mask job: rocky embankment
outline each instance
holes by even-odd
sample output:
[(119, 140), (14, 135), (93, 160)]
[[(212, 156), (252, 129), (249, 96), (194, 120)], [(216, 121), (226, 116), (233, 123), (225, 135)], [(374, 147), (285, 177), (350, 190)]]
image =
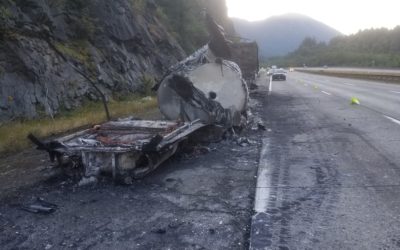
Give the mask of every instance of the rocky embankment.
[[(162, 15), (156, 2), (149, 0), (144, 1), (122, 0), (87, 0), (2, 0), (0, 4), (0, 122), (8, 121), (17, 118), (35, 118), (41, 115), (54, 115), (63, 110), (69, 110), (79, 106), (87, 100), (98, 100), (100, 97), (96, 87), (100, 89), (108, 98), (116, 98), (139, 91), (156, 78), (160, 78), (168, 67), (185, 57), (185, 53), (172, 35), (168, 31), (162, 20)], [(95, 86), (89, 82), (95, 82)]]

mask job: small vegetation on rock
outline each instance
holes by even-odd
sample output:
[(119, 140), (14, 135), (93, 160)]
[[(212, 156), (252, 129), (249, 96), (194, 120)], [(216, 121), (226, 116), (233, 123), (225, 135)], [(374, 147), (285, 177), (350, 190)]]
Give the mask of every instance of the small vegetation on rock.
[(202, 10), (204, 6), (201, 3), (201, 1), (172, 0), (157, 0), (156, 2), (161, 8), (158, 13), (159, 17), (162, 18), (172, 33), (186, 52), (190, 53), (197, 49), (208, 41), (208, 34), (205, 26), (204, 15)]
[(71, 41), (67, 43), (56, 42), (54, 45), (57, 51), (63, 55), (63, 56), (73, 60), (79, 63), (84, 66), (86, 70), (90, 73), (87, 77), (93, 77), (93, 75), (90, 75), (97, 71), (96, 70), (96, 66), (93, 60), (92, 55), (89, 50), (90, 43), (86, 40), (74, 40), (76, 41)]
[(59, 2), (63, 0), (58, 0), (58, 6), (67, 14), (69, 25), (72, 29), (74, 38), (78, 40), (88, 39), (92, 39), (96, 31), (96, 19), (92, 18), (89, 12), (90, 5), (95, 1), (73, 0), (64, 0), (61, 2)]
[(59, 52), (60, 52), (65, 56), (69, 57), (74, 60), (84, 64), (89, 61), (90, 57), (90, 54), (87, 47), (88, 45), (86, 41), (85, 40), (82, 40), (78, 41), (66, 43), (63, 43), (59, 42), (55, 43), (55, 46)]
[(154, 77), (148, 74), (143, 74), (141, 78), (141, 86), (142, 86), (140, 91), (142, 95), (146, 96), (150, 96), (154, 95), (154, 91), (153, 93), (152, 88), (154, 86), (155, 82)]
[(6, 7), (4, 6), (0, 6), (0, 41), (2, 40), (9, 35), (10, 31), (11, 14), (10, 10)]
[(130, 1), (132, 5), (132, 7), (134, 11), (143, 12), (145, 9), (147, 0), (130, 0)]

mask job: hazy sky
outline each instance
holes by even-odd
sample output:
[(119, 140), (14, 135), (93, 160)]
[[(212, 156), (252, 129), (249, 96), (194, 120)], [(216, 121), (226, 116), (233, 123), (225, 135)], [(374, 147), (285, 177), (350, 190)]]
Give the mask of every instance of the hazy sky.
[(320, 0), (276, 0), (272, 1), (266, 0), (226, 0), (228, 8), (228, 14), (232, 17), (237, 17), (251, 21), (265, 19), (271, 16), (289, 13), (296, 13), (303, 14), (322, 22), (332, 27), (345, 34), (355, 33), (361, 29), (385, 27), (392, 28), (400, 24), (400, 0), (363, 0), (332, 0), (328, 1)]

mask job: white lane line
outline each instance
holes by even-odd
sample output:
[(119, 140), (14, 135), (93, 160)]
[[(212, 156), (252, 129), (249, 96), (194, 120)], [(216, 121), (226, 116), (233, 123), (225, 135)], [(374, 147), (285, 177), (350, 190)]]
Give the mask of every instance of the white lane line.
[(323, 93), (327, 95), (331, 95), (332, 94), (324, 91), (320, 91)]
[(350, 86), (354, 86), (354, 84), (346, 83), (342, 83), (345, 85)]
[(267, 153), (269, 145), (268, 141), (265, 137), (262, 141), (262, 149), (260, 155), (258, 170), (257, 177), (257, 181), (255, 199), (254, 209), (256, 213), (266, 212), (271, 189), (269, 187), (272, 185), (270, 184), (271, 172), (270, 174), (271, 169), (268, 165), (267, 158)]
[(400, 94), (400, 91), (390, 91), (390, 92), (398, 94)]
[(268, 91), (268, 95), (270, 95), (272, 91), (272, 77), (270, 77), (270, 79)]
[(398, 120), (394, 118), (384, 115), (384, 117), (397, 124), (400, 125), (400, 120)]

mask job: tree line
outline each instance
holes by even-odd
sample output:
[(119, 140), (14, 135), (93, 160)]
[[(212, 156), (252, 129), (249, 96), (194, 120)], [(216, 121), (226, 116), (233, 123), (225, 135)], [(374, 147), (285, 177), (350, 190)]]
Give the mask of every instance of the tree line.
[(311, 66), (309, 67), (328, 66), (342, 66), (365, 67), (400, 67), (400, 25), (392, 29), (381, 28), (377, 29), (370, 29), (359, 31), (358, 33), (346, 36), (339, 36), (332, 39), (327, 43), (323, 42), (319, 42), (314, 38), (309, 37), (305, 38), (298, 48), (294, 51), (283, 57), (276, 57), (267, 59), (267, 63), (277, 65), (288, 67)]

